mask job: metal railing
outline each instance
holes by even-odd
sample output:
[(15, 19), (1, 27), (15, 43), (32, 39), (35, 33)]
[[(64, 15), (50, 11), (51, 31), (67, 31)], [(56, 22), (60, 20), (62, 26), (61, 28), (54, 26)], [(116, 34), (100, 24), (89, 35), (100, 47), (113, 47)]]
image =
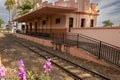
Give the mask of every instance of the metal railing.
[[(72, 33), (68, 34), (63, 34), (59, 36), (59, 37), (58, 39), (58, 34), (54, 34), (53, 39), (54, 40), (60, 41), (64, 44), (72, 45), (73, 46), (78, 46), (76, 47), (84, 49), (86, 50), (95, 56), (99, 59), (102, 59), (111, 63), (120, 67), (120, 47), (115, 46), (104, 42), (90, 37), (80, 34), (75, 34)], [(57, 37), (54, 36), (57, 35)]]
[(46, 37), (54, 41), (59, 42), (63, 44), (74, 46), (79, 47), (77, 48), (81, 48), (88, 51), (89, 52), (93, 55), (97, 57), (98, 59), (102, 59), (111, 63), (120, 67), (120, 47), (117, 47), (115, 46), (101, 41), (87, 36), (81, 34), (77, 34), (69, 33), (68, 34), (64, 33), (51, 33), (48, 37), (48, 34), (41, 33), (39, 34), (34, 34), (34, 36), (39, 37), (46, 38)]

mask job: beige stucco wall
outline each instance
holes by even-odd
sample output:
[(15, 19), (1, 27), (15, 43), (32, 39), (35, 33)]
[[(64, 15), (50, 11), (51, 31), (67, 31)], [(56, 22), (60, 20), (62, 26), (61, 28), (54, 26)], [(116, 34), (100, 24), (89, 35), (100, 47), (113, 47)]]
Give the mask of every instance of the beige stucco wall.
[(93, 19), (94, 21), (94, 27), (96, 24), (96, 16), (86, 15), (80, 15), (79, 19), (80, 19), (78, 22), (78, 27), (81, 27), (81, 19), (84, 18), (85, 18), (85, 27), (90, 27), (90, 20)]
[[(34, 20), (32, 21), (27, 22), (28, 26), (30, 26), (29, 23), (32, 23), (32, 27), (33, 31), (32, 29), (33, 32), (35, 28), (35, 22), (39, 22), (37, 23), (38, 29), (37, 27), (38, 30), (36, 31), (40, 32), (43, 28), (44, 29), (43, 32), (48, 32), (46, 31), (50, 32), (50, 29), (65, 29), (69, 28), (69, 18), (74, 18), (73, 21), (73, 28), (81, 28), (81, 19), (84, 18), (85, 20), (85, 27), (90, 27), (90, 20), (93, 19), (94, 21), (94, 27), (96, 24), (96, 16), (89, 15), (85, 14), (79, 14), (81, 13), (75, 14), (77, 13), (73, 13), (69, 14), (59, 14), (46, 16), (46, 15), (41, 17), (41, 18), (32, 19)], [(60, 18), (60, 23), (56, 24), (56, 19), (59, 18)], [(44, 25), (42, 25), (42, 21), (45, 20), (46, 20), (46, 24)]]
[[(96, 7), (96, 4), (91, 4), (93, 5), (91, 8), (91, 5), (90, 0), (77, 0), (76, 4), (75, 1), (76, 0), (66, 0), (68, 1), (62, 0), (57, 0), (55, 3), (56, 6), (54, 7), (59, 6), (59, 7), (62, 6), (72, 8), (76, 6), (76, 11), (74, 12), (66, 13), (68, 12), (62, 13), (56, 13), (52, 14), (51, 12), (51, 14), (47, 13), (49, 14), (44, 14), (40, 16), (36, 17), (33, 17), (32, 21), (25, 21), (28, 23), (28, 27), (30, 22), (32, 23), (32, 28), (33, 30), (31, 31), (34, 31), (35, 27), (33, 26), (35, 26), (35, 22), (37, 22), (38, 26), (37, 25), (38, 29), (37, 27), (38, 30), (36, 31), (41, 32), (45, 32), (49, 33), (50, 31), (50, 29), (67, 29), (67, 33), (69, 30), (69, 18), (74, 18), (73, 21), (73, 28), (81, 28), (81, 19), (85, 19), (84, 27), (90, 27), (90, 23), (91, 19), (94, 20), (93, 28), (94, 27), (96, 26), (97, 15), (98, 16), (96, 12), (93, 13), (90, 11)], [(56, 18), (60, 18), (60, 23), (56, 24)], [(43, 20), (47, 21), (45, 22), (47, 23), (43, 25), (42, 22), (43, 24)], [(44, 2), (43, 4), (48, 4), (48, 2)], [(71, 6), (72, 5), (74, 6)]]
[[(35, 22), (37, 22), (37, 24), (38, 28), (36, 29), (43, 29), (41, 28), (46, 29), (50, 29), (52, 26), (52, 29), (62, 29), (66, 27), (66, 16), (64, 15), (53, 15), (49, 16), (42, 16), (42, 17), (37, 19), (33, 19), (33, 21), (30, 21), (26, 23), (28, 26), (30, 26), (29, 23), (32, 23), (32, 28), (34, 31), (35, 27)], [(59, 18), (60, 18), (60, 23), (56, 24), (56, 19)], [(45, 20), (46, 20), (46, 24), (42, 25), (42, 21)], [(30, 27), (28, 27), (28, 28), (29, 28)]]
[(73, 33), (77, 33), (81, 34), (94, 38), (108, 43), (116, 46), (120, 47), (120, 27), (113, 27), (109, 28), (83, 28), (79, 29), (81, 28), (77, 29), (79, 28), (73, 29), (72, 30), (71, 32)]
[(78, 4), (77, 9), (78, 7), (78, 11), (85, 12), (89, 12), (90, 4), (90, 0), (77, 0)]
[[(63, 15), (56, 15), (52, 16), (52, 27), (54, 28), (65, 27), (66, 21), (66, 17)], [(60, 23), (56, 24), (56, 19), (59, 18), (60, 18)]]
[(96, 25), (96, 21), (97, 17), (95, 16), (84, 14), (78, 14), (72, 13), (74, 14), (65, 14), (66, 16), (66, 26), (64, 26), (68, 28), (69, 26), (69, 19), (70, 17), (74, 18), (73, 23), (73, 28), (81, 28), (81, 19), (84, 18), (85, 20), (85, 27), (90, 27), (90, 20), (93, 19), (94, 21), (94, 28)]

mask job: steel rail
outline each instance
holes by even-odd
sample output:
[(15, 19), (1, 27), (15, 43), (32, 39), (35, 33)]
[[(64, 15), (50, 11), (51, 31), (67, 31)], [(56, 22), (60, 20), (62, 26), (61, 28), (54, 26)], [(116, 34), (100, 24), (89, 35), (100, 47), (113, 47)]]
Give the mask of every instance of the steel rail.
[[(52, 61), (51, 60), (52, 63), (64, 71), (69, 75), (72, 76), (73, 79), (76, 80), (84, 80), (78, 76), (74, 74), (68, 70), (64, 68), (56, 63)], [(36, 51), (27, 46), (20, 42), (19, 42), (21, 45), (27, 48), (33, 52), (39, 55), (39, 56), (44, 58), (45, 60), (46, 58), (47, 57), (40, 54)], [(17, 42), (18, 42), (18, 41), (17, 40)]]
[[(53, 55), (53, 53), (55, 57), (56, 56), (57, 56), (57, 57), (62, 59), (74, 65), (87, 71), (91, 73), (92, 74), (94, 74), (100, 77), (105, 79), (106, 80), (111, 80), (111, 79), (107, 77), (102, 74), (96, 72), (88, 69), (87, 68), (80, 65), (74, 63), (64, 58), (59, 56), (54, 54), (54, 53), (55, 52), (49, 51), (51, 50), (44, 49), (44, 48), (39, 46), (39, 47), (34, 45), (35, 48), (36, 46), (37, 48), (42, 50)], [(51, 63), (53, 63), (61, 68), (68, 73), (69, 73), (69, 75), (73, 76), (75, 80), (84, 80), (78, 76), (78, 77), (74, 74), (67, 70), (62, 67), (61, 67), (57, 64), (53, 62)], [(29, 47), (24, 45), (24, 47), (28, 48), (32, 51), (36, 53), (45, 58), (45, 56), (41, 55), (37, 52)], [(33, 47), (33, 44), (31, 44), (32, 45)], [(21, 44), (23, 44), (22, 42)], [(29, 42), (29, 44), (30, 44), (30, 43)]]

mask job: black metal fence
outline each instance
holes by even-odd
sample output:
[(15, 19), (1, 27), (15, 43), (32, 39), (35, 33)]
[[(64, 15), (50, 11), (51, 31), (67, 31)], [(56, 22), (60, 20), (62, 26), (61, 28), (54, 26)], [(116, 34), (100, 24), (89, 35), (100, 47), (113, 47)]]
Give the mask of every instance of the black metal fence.
[(102, 59), (107, 61), (111, 63), (120, 67), (120, 47), (117, 47), (113, 45), (103, 42), (99, 40), (97, 40), (93, 38), (80, 34), (75, 34), (71, 33), (65, 34), (67, 33), (53, 33), (49, 35), (47, 34), (41, 33), (43, 34), (36, 34), (32, 35), (34, 34), (28, 34), (30, 35), (38, 37), (47, 38), (52, 39), (52, 40), (68, 45), (66, 44), (73, 46), (77, 46), (75, 47), (81, 48), (86, 50), (95, 56), (99, 58), (97, 59)]
[(61, 34), (58, 38), (58, 34), (54, 34), (53, 36), (53, 40), (60, 41), (64, 44), (72, 45), (73, 46), (78, 46), (76, 47), (84, 49), (86, 50), (95, 56), (99, 58), (97, 59), (102, 59), (107, 61), (120, 67), (120, 47), (117, 47), (115, 46), (101, 41), (87, 36), (80, 34), (76, 34), (70, 33), (72, 34), (68, 33), (70, 34)]

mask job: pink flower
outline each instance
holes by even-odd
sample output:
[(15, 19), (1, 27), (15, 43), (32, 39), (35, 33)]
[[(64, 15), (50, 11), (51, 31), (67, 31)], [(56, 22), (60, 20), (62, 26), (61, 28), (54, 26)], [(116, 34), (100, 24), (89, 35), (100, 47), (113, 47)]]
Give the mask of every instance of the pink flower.
[(26, 77), (25, 67), (22, 59), (20, 60), (18, 66), (19, 64), (18, 73), (19, 71), (18, 76), (19, 76), (21, 80), (27, 80)]
[(6, 70), (4, 66), (0, 66), (0, 78), (6, 79), (5, 78), (5, 72)]
[(51, 73), (52, 67), (51, 59), (48, 59), (43, 66), (44, 70), (44, 73), (49, 74)]

